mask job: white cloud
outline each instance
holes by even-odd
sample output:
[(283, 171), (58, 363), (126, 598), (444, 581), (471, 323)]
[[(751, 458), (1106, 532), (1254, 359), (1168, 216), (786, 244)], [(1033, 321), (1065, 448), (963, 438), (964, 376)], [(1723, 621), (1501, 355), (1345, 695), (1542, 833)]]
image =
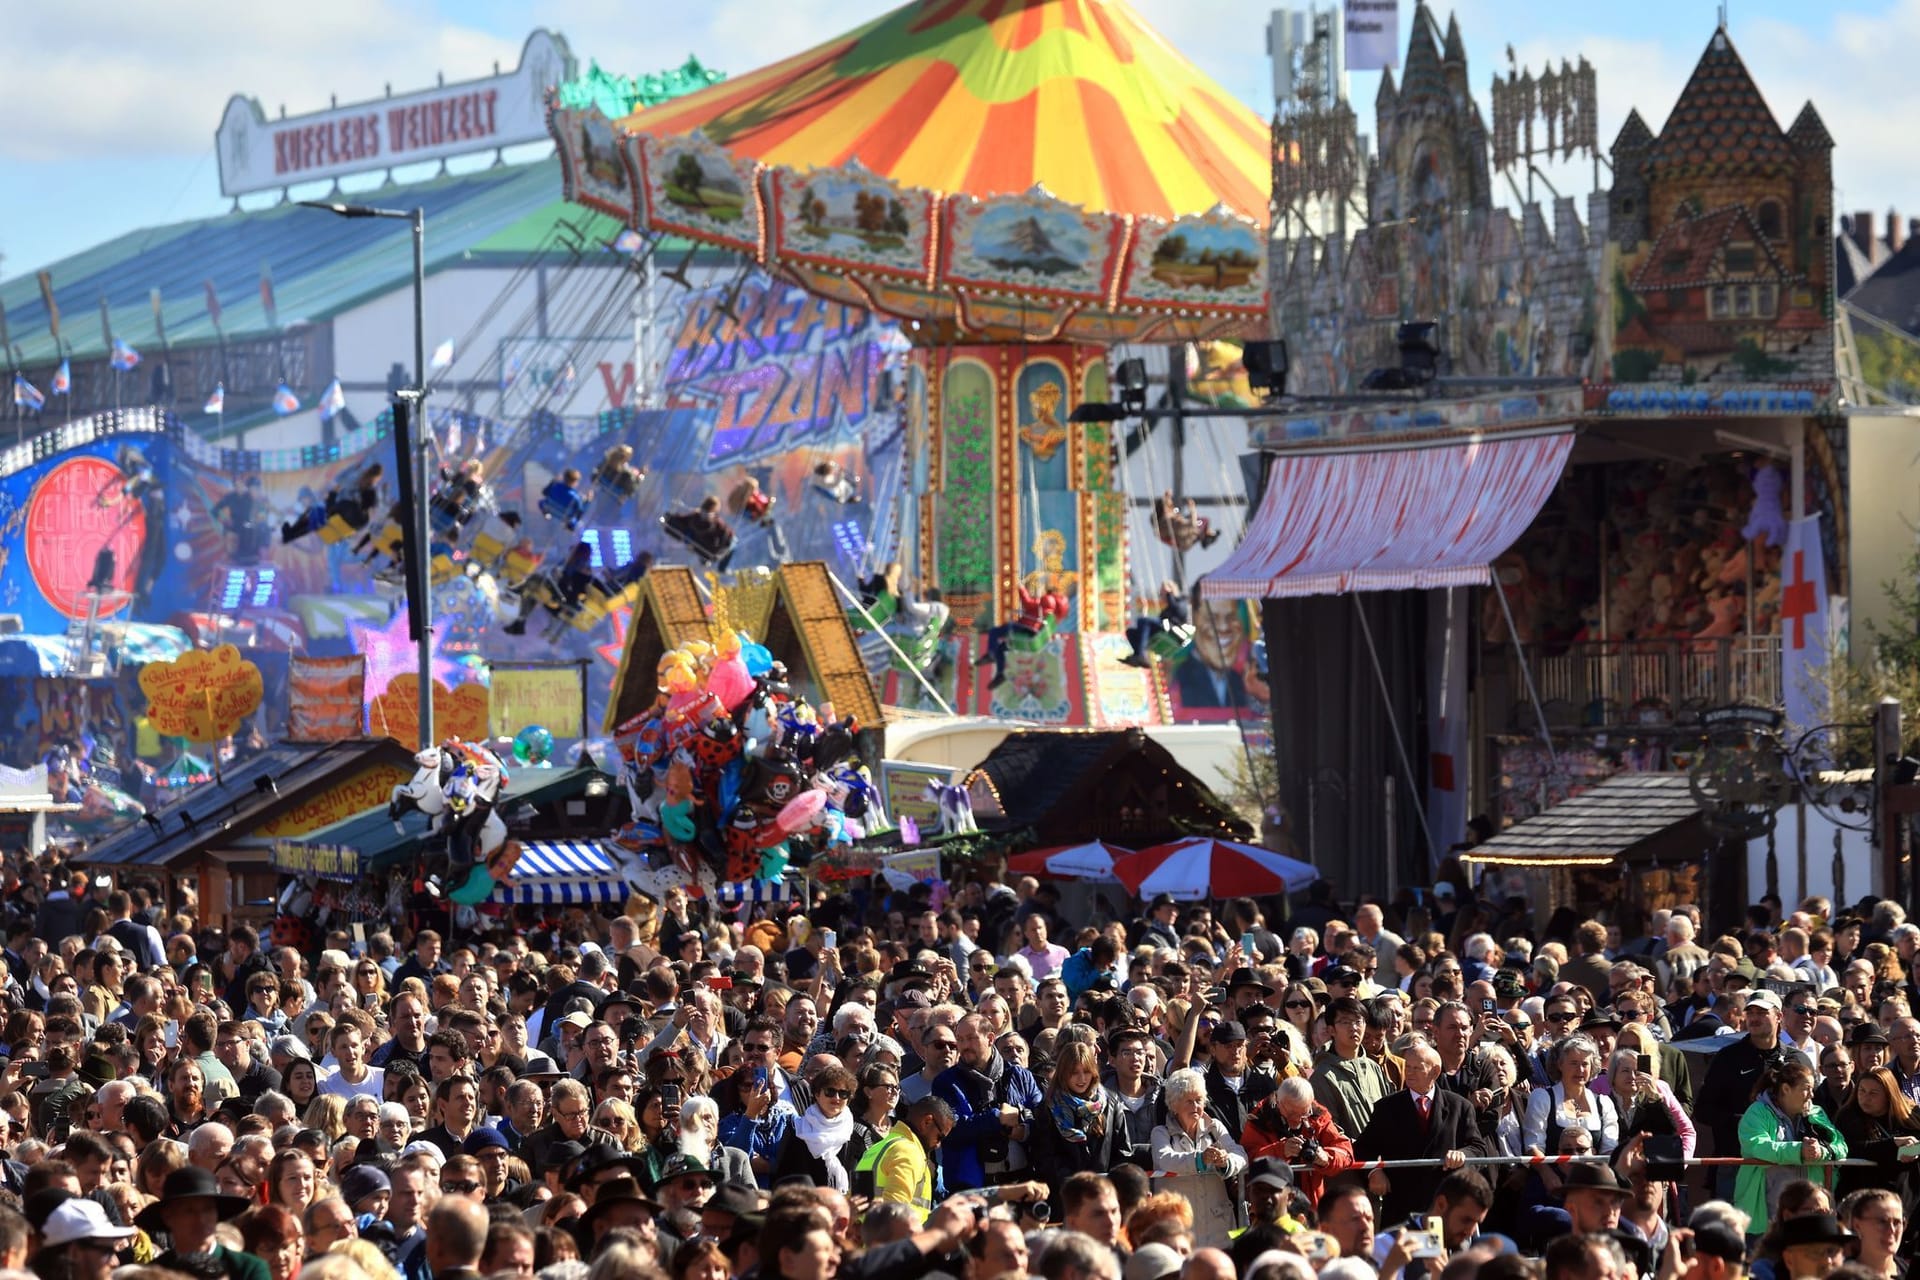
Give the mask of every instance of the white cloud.
[(0, 117), (12, 123), (0, 136), (0, 155), (14, 162), (124, 154), (197, 156), (209, 150), (226, 101), (235, 91), (259, 98), (270, 115), (283, 104), (292, 115), (323, 108), (336, 91), (343, 100), (378, 96), (387, 82), (399, 89), (428, 84), (437, 70), (459, 80), (487, 72), (496, 59), (512, 66), (521, 42), (441, 20), (428, 6), (403, 0), (334, 0), (311, 6), (224, 0), (183, 0), (165, 5), (111, 4), (103, 0), (72, 0), (62, 5), (13, 6), (8, 25), (9, 70), (0, 80)]

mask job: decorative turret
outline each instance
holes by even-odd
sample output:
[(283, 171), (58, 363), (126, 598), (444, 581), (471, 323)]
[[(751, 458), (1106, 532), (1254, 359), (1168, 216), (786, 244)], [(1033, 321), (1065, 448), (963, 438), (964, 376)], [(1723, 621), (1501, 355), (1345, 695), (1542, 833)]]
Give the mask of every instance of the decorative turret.
[(1610, 235), (1624, 248), (1629, 248), (1647, 238), (1648, 198), (1647, 160), (1654, 141), (1653, 135), (1638, 111), (1631, 110), (1612, 146), (1611, 159), (1613, 182), (1608, 198)]

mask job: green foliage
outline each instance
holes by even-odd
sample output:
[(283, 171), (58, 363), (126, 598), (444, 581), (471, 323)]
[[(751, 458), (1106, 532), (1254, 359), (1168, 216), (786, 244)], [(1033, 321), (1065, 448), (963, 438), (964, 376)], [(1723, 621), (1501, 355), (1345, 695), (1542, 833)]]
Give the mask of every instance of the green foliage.
[(1909, 404), (1920, 403), (1920, 344), (1905, 336), (1888, 332), (1855, 317), (1853, 334), (1863, 380), (1873, 392), (1896, 403)]
[(1225, 770), (1225, 789), (1220, 798), (1256, 832), (1263, 830), (1263, 815), (1281, 805), (1276, 753), (1268, 751), (1243, 751), (1236, 756), (1231, 767)]
[(1738, 341), (1731, 357), (1732, 363), (1744, 376), (1755, 381), (1792, 372), (1792, 365), (1773, 359), (1753, 337), (1745, 336)]
[(992, 467), (988, 401), (983, 393), (958, 395), (949, 400), (945, 455), (946, 475), (942, 501), (938, 547), (940, 586), (944, 592), (975, 592), (991, 590), (993, 579), (992, 530)]
[(1644, 318), (1648, 314), (1644, 305), (1631, 287), (1623, 268), (1616, 266), (1613, 283), (1615, 297), (1616, 331), (1625, 328), (1634, 318)]
[(1906, 557), (1901, 577), (1879, 584), (1890, 605), (1888, 626), (1869, 619), (1866, 624), (1866, 654), (1845, 653), (1842, 636), (1830, 635), (1826, 660), (1809, 671), (1809, 702), (1828, 723), (1870, 724), (1879, 703), (1890, 697), (1900, 703), (1904, 724), (1920, 723), (1920, 553), (1919, 549)]
[(1658, 352), (1635, 348), (1629, 348), (1615, 352), (1613, 359), (1614, 381), (1621, 383), (1643, 383), (1648, 381), (1661, 362)]

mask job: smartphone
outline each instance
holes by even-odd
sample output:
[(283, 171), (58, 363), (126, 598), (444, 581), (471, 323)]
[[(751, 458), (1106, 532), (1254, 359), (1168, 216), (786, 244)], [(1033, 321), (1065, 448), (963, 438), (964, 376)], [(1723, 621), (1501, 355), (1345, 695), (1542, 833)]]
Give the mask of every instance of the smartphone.
[(712, 975), (705, 979), (706, 986), (713, 990), (731, 990), (734, 986), (734, 980), (731, 976)]
[(1255, 941), (1255, 935), (1249, 931), (1242, 934), (1240, 940), (1241, 949), (1246, 956), (1250, 958), (1256, 957), (1258, 953)]
[(680, 1106), (682, 1099), (681, 1088), (676, 1084), (666, 1084), (661, 1086), (660, 1094), (663, 1107), (670, 1110)]
[(763, 1066), (756, 1066), (753, 1070), (753, 1078), (757, 1089), (763, 1089), (767, 1087), (768, 1081), (768, 1070)]
[(837, 931), (832, 929), (824, 929), (822, 933), (822, 945), (827, 950), (837, 950)]
[(1481, 1012), (1488, 1014), (1495, 1013), (1497, 1009), (1496, 1000), (1489, 998), (1483, 998), (1481, 1002)]
[(1651, 1074), (1653, 1070), (1653, 1059), (1651, 1055), (1642, 1053), (1637, 1056), (1637, 1070), (1643, 1074)]

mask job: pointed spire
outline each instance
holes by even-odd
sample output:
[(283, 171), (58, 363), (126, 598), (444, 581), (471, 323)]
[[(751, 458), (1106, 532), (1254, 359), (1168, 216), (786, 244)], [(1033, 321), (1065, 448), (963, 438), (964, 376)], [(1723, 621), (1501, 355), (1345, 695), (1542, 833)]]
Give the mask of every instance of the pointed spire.
[(1624, 150), (1643, 150), (1653, 142), (1654, 136), (1636, 109), (1631, 109), (1612, 145), (1611, 152), (1617, 154)]
[(1444, 57), (1447, 62), (1465, 65), (1466, 57), (1463, 39), (1458, 22), (1457, 13), (1450, 13), (1444, 44)]
[(1654, 165), (1687, 168), (1730, 163), (1753, 167), (1791, 164), (1794, 152), (1726, 31), (1716, 30), (1668, 118), (1651, 152)]
[(1401, 98), (1409, 101), (1429, 98), (1442, 99), (1448, 97), (1448, 86), (1438, 47), (1435, 42), (1436, 26), (1426, 5), (1422, 2), (1416, 11), (1403, 72)]
[(1390, 110), (1397, 102), (1398, 97), (1392, 69), (1383, 67), (1380, 84), (1376, 96), (1376, 110), (1381, 111)]
[(1813, 103), (1809, 100), (1804, 106), (1788, 132), (1789, 141), (1800, 151), (1833, 150), (1835, 143)]

